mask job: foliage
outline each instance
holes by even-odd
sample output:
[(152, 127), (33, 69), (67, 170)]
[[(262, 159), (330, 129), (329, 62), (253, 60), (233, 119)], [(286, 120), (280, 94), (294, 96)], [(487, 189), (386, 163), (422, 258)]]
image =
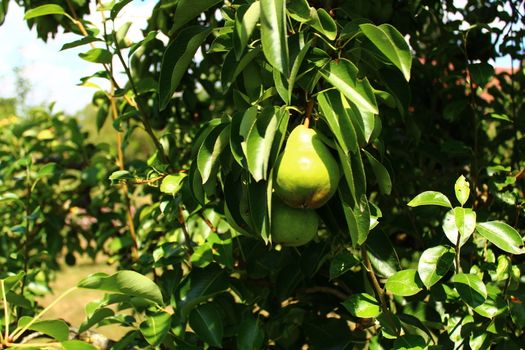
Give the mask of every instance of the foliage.
[[(77, 122), (47, 111), (22, 120), (8, 119), (2, 140), (2, 198), (10, 204), (0, 210), (3, 220), (2, 238), (9, 264), (2, 264), (2, 281), (5, 334), (3, 344), (11, 344), (29, 330), (41, 332), (66, 349), (85, 346), (65, 339), (62, 323), (41, 320), (31, 299), (32, 286), (45, 285), (59, 255), (80, 251), (105, 253), (122, 269), (114, 275), (95, 274), (81, 281), (77, 287), (108, 291), (106, 297), (87, 306), (87, 317), (80, 330), (114, 322), (132, 329), (113, 348), (132, 345), (138, 348), (323, 349), (380, 348), (518, 348), (524, 339), (522, 231), (522, 178), (523, 72), (496, 75), (490, 60), (505, 53), (523, 61), (522, 39), (525, 31), (514, 29), (521, 15), (513, 2), (469, 2), (463, 11), (464, 23), (449, 18), (459, 11), (451, 1), (297, 1), (271, 0), (221, 2), (215, 0), (158, 2), (140, 41), (133, 42), (126, 37), (131, 22), (115, 28), (115, 20), (129, 0), (98, 5), (104, 25), (100, 28), (82, 19), (86, 3), (26, 4), (26, 20), (38, 24), (41, 38), (54, 31), (58, 24), (79, 34), (79, 39), (63, 47), (87, 47), (80, 57), (99, 66), (101, 70), (81, 81), (93, 87), (92, 78), (106, 78), (111, 88), (95, 92), (97, 130), (111, 123), (115, 131), (114, 160), (106, 147), (88, 144)], [(272, 204), (275, 170), (291, 130), (301, 124), (314, 129), (337, 162), (342, 175), (334, 196), (316, 212), (322, 220), (315, 239), (299, 247), (286, 247), (272, 241)], [(138, 127), (143, 129), (156, 149), (147, 159), (127, 160), (124, 152)], [(70, 209), (93, 219), (86, 228), (77, 228)], [(128, 81), (120, 86), (113, 77), (119, 66), (125, 71)], [(502, 29), (493, 24), (496, 17), (505, 24)], [(45, 245), (48, 255), (35, 251)], [(131, 308), (132, 316), (119, 314)]]

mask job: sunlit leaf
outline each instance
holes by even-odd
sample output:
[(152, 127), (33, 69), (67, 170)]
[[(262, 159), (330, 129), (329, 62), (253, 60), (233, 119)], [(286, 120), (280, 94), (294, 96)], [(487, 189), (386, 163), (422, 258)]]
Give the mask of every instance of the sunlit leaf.
[(476, 231), (499, 248), (511, 254), (521, 254), (525, 253), (523, 239), (519, 233), (511, 226), (501, 221), (491, 221), (487, 222), (479, 223), (476, 226)]

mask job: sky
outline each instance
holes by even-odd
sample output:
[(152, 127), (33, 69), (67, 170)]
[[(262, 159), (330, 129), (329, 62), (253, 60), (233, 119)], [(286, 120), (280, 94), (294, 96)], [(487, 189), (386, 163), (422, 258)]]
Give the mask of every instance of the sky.
[[(61, 110), (69, 114), (73, 114), (80, 110), (90, 102), (92, 96), (95, 91), (92, 87), (78, 86), (81, 77), (88, 76), (100, 70), (101, 65), (85, 61), (77, 55), (91, 48), (87, 45), (77, 48), (60, 51), (63, 44), (80, 39), (76, 34), (59, 32), (54, 39), (49, 39), (47, 43), (37, 38), (36, 29), (30, 30), (23, 19), (24, 13), (23, 9), (17, 6), (15, 2), (10, 2), (5, 22), (0, 28), (0, 41), (2, 45), (2, 53), (0, 57), (0, 97), (15, 97), (15, 67), (21, 68), (21, 75), (31, 83), (31, 90), (26, 102), (30, 105), (48, 104), (52, 101), (56, 101), (55, 110)], [(139, 1), (135, 0), (125, 7), (119, 16), (116, 25), (128, 21), (134, 22), (128, 34), (130, 39), (140, 40), (141, 35), (140, 30), (145, 28), (147, 19), (156, 1)], [(93, 10), (87, 19), (96, 24), (101, 22), (99, 13)]]
[[(101, 69), (100, 65), (87, 62), (81, 59), (78, 54), (87, 50), (89, 46), (60, 51), (63, 44), (80, 39), (77, 35), (69, 33), (58, 33), (55, 39), (49, 39), (47, 43), (37, 38), (36, 29), (30, 30), (23, 19), (23, 9), (17, 6), (15, 2), (10, 2), (9, 10), (5, 22), (0, 28), (0, 41), (2, 45), (2, 53), (0, 57), (0, 97), (13, 97), (15, 93), (15, 81), (14, 68), (19, 66), (22, 70), (22, 76), (30, 82), (31, 90), (27, 101), (29, 105), (47, 104), (52, 101), (56, 102), (55, 108), (73, 115), (91, 101), (91, 97), (95, 91), (92, 87), (78, 86), (81, 77), (88, 76)], [(141, 36), (140, 30), (144, 28), (148, 17), (156, 1), (152, 0), (135, 0), (126, 6), (117, 19), (117, 26), (125, 21), (133, 21), (128, 37), (132, 40), (140, 40)], [(87, 19), (96, 24), (100, 22), (100, 14), (93, 9)], [(497, 60), (496, 65), (502, 67), (511, 67), (509, 57)], [(465, 0), (454, 0), (460, 5)]]

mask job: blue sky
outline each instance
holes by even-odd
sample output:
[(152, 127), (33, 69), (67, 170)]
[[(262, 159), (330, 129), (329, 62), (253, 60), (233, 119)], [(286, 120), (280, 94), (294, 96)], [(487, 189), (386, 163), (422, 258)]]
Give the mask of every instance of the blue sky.
[[(6, 20), (0, 28), (0, 41), (2, 45), (2, 55), (0, 55), (0, 97), (10, 97), (15, 95), (14, 85), (15, 77), (12, 70), (16, 67), (21, 67), (23, 76), (31, 83), (32, 87), (28, 100), (29, 105), (33, 105), (55, 101), (57, 108), (71, 114), (81, 109), (90, 102), (94, 89), (89, 87), (82, 87), (77, 85), (82, 77), (90, 75), (100, 69), (99, 65), (87, 62), (78, 57), (78, 53), (88, 50), (88, 46), (63, 51), (59, 51), (63, 44), (79, 39), (78, 35), (61, 33), (46, 43), (37, 38), (35, 29), (29, 30), (23, 19), (23, 10), (17, 6), (15, 2), (10, 2), (9, 9)], [(141, 1), (135, 0), (125, 7), (120, 16), (120, 21), (133, 21), (129, 35), (131, 40), (140, 40), (140, 31), (145, 25), (152, 8), (156, 1), (151, 0)], [(506, 57), (497, 61), (495, 65), (503, 67), (510, 67), (510, 59)], [(100, 22), (100, 14), (93, 10), (88, 19), (96, 24)], [(465, 0), (455, 0), (459, 3)]]

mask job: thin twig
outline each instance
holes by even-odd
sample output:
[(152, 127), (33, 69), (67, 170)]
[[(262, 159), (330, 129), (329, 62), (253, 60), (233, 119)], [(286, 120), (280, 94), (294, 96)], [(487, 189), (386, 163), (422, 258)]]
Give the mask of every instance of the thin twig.
[(350, 296), (339, 290), (335, 288), (324, 286), (313, 286), (315, 287), (311, 287), (299, 289), (296, 291), (300, 293), (310, 294), (321, 293), (333, 295), (341, 300), (347, 300)]
[[(2, 296), (4, 311), (4, 323), (5, 329), (4, 338), (5, 340), (9, 339), (9, 326), (10, 322), (9, 307), (6, 296), (4, 280), (0, 280), (0, 286), (2, 289)], [(0, 339), (2, 343), (3, 343), (3, 339)], [(0, 336), (1, 338), (1, 333)]]

